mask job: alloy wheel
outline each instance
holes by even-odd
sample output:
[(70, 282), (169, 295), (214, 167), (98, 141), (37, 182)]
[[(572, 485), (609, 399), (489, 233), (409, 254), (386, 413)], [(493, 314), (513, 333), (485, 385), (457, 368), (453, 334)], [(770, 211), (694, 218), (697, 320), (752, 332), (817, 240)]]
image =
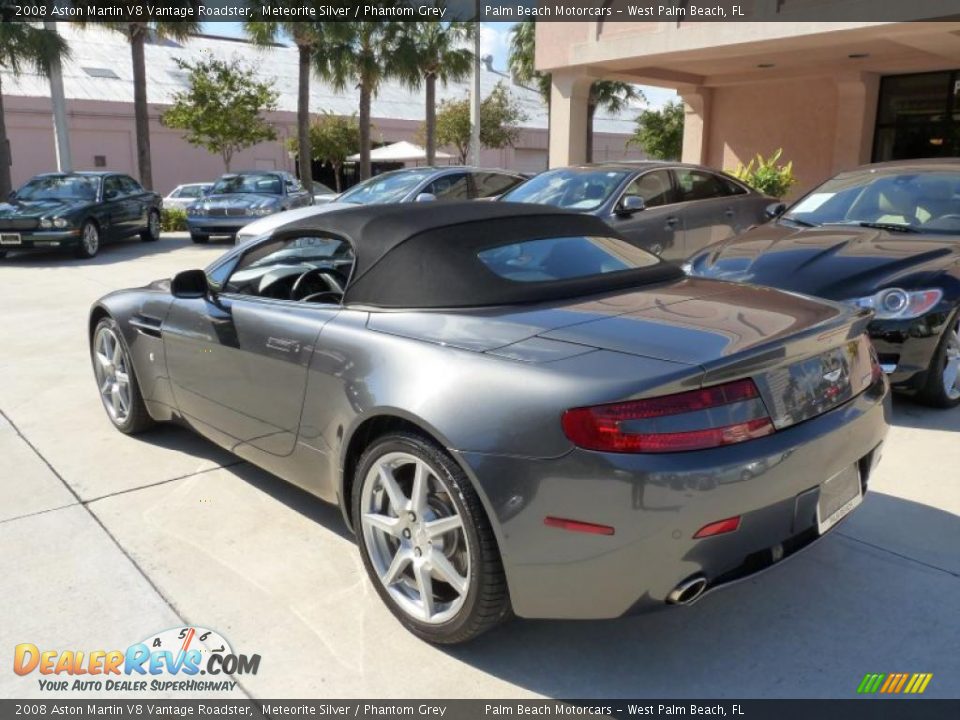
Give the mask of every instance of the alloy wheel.
[(92, 222), (88, 222), (84, 227), (83, 232), (82, 241), (87, 254), (91, 256), (97, 253), (99, 245), (99, 234), (97, 228)]
[(150, 235), (153, 239), (159, 239), (160, 233), (160, 220), (159, 215), (155, 212), (150, 212), (148, 220), (148, 228)]
[(94, 345), (95, 363), (95, 373), (101, 397), (105, 408), (113, 421), (118, 424), (123, 424), (129, 416), (132, 405), (132, 400), (128, 358), (119, 339), (113, 330), (108, 327), (101, 327), (97, 334)]
[(950, 331), (946, 341), (945, 356), (945, 361), (942, 378), (943, 387), (945, 395), (952, 401), (960, 399), (960, 337), (956, 328)]
[(420, 458), (406, 452), (391, 452), (380, 457), (371, 467), (364, 481), (360, 503), (360, 520), (365, 546), (376, 574), (392, 599), (410, 617), (428, 624), (440, 624), (456, 616), (463, 605), (470, 588), (471, 552), (462, 519), (446, 485), (437, 472)]

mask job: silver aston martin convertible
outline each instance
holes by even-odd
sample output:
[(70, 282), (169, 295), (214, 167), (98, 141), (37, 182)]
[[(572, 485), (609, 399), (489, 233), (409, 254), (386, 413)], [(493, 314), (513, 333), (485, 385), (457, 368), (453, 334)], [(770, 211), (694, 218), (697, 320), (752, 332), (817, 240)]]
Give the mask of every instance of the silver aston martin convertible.
[(294, 221), (227, 253), (205, 270), (190, 270), (143, 288), (114, 292), (94, 304), (88, 324), (93, 367), (105, 411), (118, 430), (137, 434), (157, 422), (178, 421), (251, 462), (342, 508), (377, 593), (408, 630), (434, 643), (467, 641), (511, 615), (546, 618), (609, 618), (665, 604), (689, 604), (710, 590), (768, 568), (818, 540), (858, 506), (887, 433), (888, 387), (864, 332), (870, 313), (774, 290), (685, 277), (680, 269), (630, 244), (598, 218), (538, 206), (503, 203), (451, 203), (353, 208)]

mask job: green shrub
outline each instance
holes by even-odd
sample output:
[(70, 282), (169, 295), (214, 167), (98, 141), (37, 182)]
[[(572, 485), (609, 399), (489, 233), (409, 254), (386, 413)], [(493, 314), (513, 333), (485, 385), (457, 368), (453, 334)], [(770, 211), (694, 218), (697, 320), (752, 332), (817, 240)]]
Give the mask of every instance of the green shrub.
[(163, 208), (161, 214), (161, 228), (163, 232), (183, 231), (187, 231), (187, 214), (184, 209), (175, 207)]
[(792, 161), (782, 165), (778, 164), (782, 153), (782, 147), (765, 160), (760, 153), (745, 166), (741, 162), (731, 174), (756, 190), (760, 192), (778, 199), (782, 198), (797, 181), (792, 171)]

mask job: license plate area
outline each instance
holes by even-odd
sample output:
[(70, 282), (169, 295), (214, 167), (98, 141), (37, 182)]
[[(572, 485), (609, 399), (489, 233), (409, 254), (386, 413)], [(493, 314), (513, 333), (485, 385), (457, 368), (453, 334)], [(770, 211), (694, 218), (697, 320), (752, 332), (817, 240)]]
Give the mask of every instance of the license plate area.
[(21, 237), (19, 233), (9, 233), (5, 232), (0, 234), (0, 245), (21, 245)]
[(863, 498), (859, 466), (854, 464), (822, 483), (817, 504), (817, 519), (818, 531), (821, 535), (827, 532), (861, 503)]

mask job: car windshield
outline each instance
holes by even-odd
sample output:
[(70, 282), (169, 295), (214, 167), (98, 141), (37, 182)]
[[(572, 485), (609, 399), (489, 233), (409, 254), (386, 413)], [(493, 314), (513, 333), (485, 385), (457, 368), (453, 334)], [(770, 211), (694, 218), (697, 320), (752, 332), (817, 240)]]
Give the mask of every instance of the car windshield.
[(504, 245), (479, 252), (478, 257), (485, 266), (500, 277), (517, 282), (547, 282), (568, 280), (629, 270), (655, 265), (660, 262), (656, 256), (616, 238), (602, 237), (573, 236), (532, 240)]
[(369, 179), (356, 185), (341, 196), (337, 201), (356, 204), (378, 204), (398, 202), (412, 191), (435, 171), (429, 170), (405, 171), (387, 173)]
[(900, 168), (895, 170), (879, 169), (842, 174), (828, 181), (800, 200), (782, 216), (785, 220), (813, 226), (841, 224), (880, 228), (902, 233), (929, 232), (954, 234), (960, 232), (960, 172), (942, 171), (920, 171)]
[(609, 170), (593, 170), (559, 169), (542, 173), (536, 176), (503, 195), (501, 199), (505, 201), (552, 205), (556, 207), (574, 210), (588, 211), (598, 208), (612, 195), (628, 175), (627, 171)]
[(21, 200), (84, 200), (91, 201), (96, 200), (100, 181), (98, 177), (79, 175), (66, 175), (62, 176), (46, 176), (34, 178), (17, 191), (17, 198)]
[(239, 175), (221, 178), (214, 186), (211, 194), (227, 194), (250, 193), (282, 195), (283, 191), (281, 178), (276, 175), (268, 174), (251, 174), (247, 175)]

